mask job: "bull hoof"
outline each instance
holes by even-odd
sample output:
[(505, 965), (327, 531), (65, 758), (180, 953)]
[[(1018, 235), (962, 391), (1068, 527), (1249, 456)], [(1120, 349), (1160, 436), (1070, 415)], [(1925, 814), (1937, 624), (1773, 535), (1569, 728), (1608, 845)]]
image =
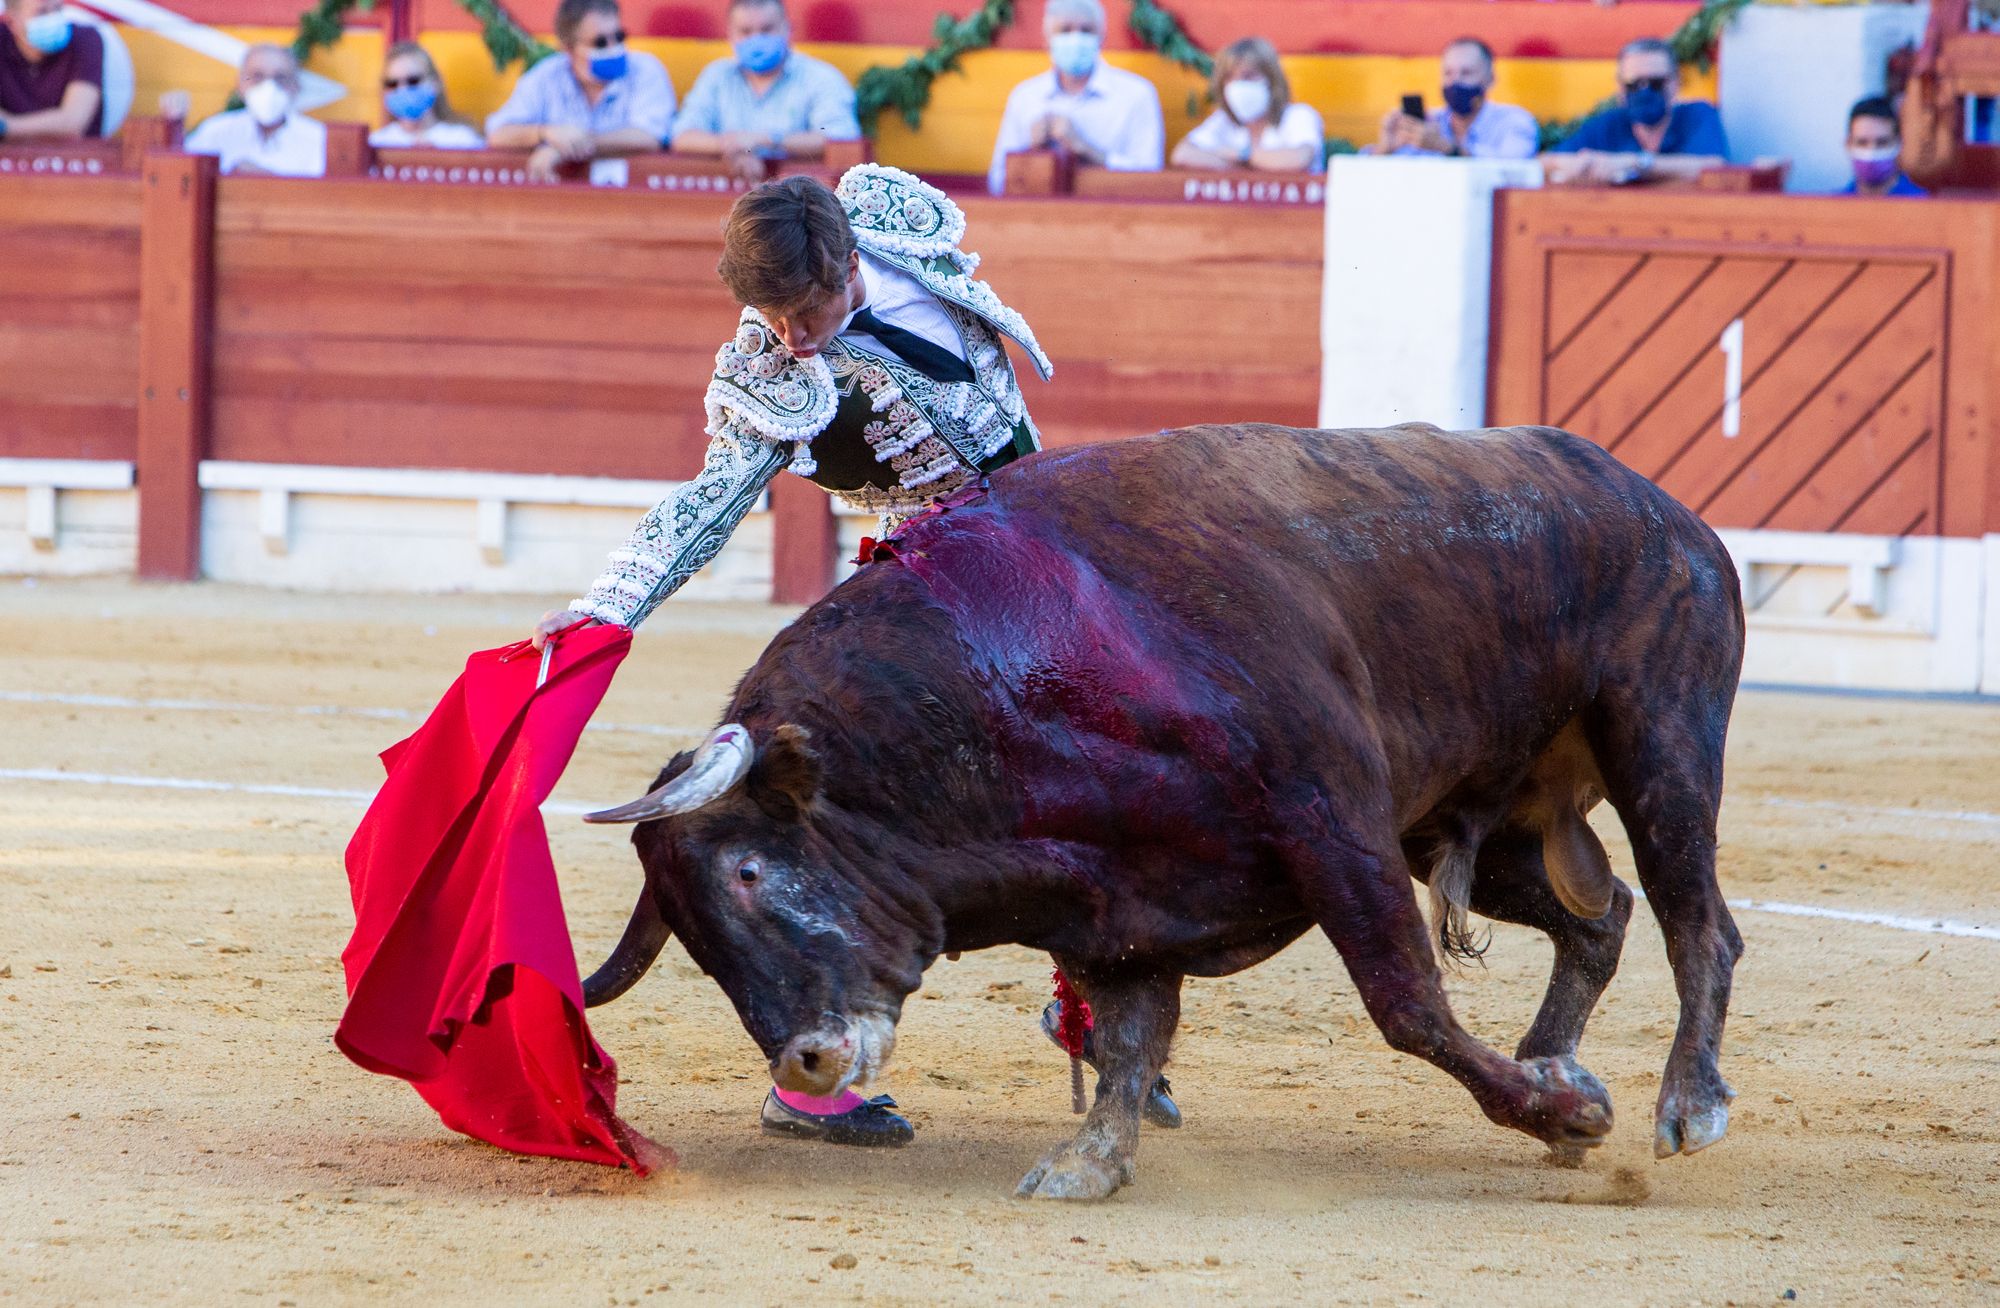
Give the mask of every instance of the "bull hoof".
[(1735, 1096), (1734, 1091), (1717, 1076), (1711, 1090), (1682, 1090), (1670, 1084), (1663, 1089), (1656, 1112), (1654, 1151), (1657, 1160), (1681, 1154), (1694, 1154), (1721, 1141), (1726, 1134), (1729, 1118), (1729, 1103)]
[(1653, 1153), (1658, 1160), (1680, 1154), (1694, 1154), (1720, 1141), (1727, 1132), (1729, 1113), (1727, 1104), (1717, 1104), (1682, 1116), (1662, 1116), (1657, 1119)]
[(1081, 1153), (1066, 1145), (1044, 1159), (1023, 1178), (1015, 1193), (1017, 1198), (1085, 1201), (1106, 1199), (1131, 1180), (1131, 1166)]
[(1597, 1078), (1568, 1055), (1526, 1060), (1521, 1064), (1528, 1073), (1533, 1092), (1524, 1128), (1556, 1149), (1563, 1146), (1583, 1150), (1601, 1144), (1613, 1127), (1613, 1111), (1608, 1091)]

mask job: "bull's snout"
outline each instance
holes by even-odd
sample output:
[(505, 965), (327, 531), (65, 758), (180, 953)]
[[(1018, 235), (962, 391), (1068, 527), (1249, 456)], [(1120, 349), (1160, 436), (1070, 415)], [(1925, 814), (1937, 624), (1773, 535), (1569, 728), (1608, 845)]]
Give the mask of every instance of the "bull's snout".
[(837, 1094), (852, 1082), (858, 1046), (851, 1028), (841, 1032), (816, 1031), (793, 1038), (771, 1063), (774, 1084), (789, 1092), (821, 1096)]
[(774, 1084), (789, 1092), (821, 1096), (836, 1095), (853, 1085), (866, 1086), (885, 1069), (895, 1046), (895, 1025), (893, 1017), (880, 1013), (867, 1013), (842, 1019), (836, 1018), (815, 1030), (792, 1038), (771, 1062)]

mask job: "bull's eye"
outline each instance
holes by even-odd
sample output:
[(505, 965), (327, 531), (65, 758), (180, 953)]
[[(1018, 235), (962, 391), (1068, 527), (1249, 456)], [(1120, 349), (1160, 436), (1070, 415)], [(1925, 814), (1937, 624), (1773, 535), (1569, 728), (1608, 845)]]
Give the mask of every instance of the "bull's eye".
[(751, 859), (745, 861), (739, 865), (738, 874), (741, 881), (747, 884), (757, 882), (761, 872), (761, 865), (758, 860)]

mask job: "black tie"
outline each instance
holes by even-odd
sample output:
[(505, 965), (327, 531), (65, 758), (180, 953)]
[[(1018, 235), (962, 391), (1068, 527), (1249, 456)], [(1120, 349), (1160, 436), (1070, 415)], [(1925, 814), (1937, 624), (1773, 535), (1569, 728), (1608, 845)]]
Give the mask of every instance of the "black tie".
[(975, 381), (974, 370), (955, 354), (912, 331), (886, 323), (865, 307), (856, 312), (850, 322), (848, 330), (870, 335), (911, 367), (933, 380), (942, 383)]

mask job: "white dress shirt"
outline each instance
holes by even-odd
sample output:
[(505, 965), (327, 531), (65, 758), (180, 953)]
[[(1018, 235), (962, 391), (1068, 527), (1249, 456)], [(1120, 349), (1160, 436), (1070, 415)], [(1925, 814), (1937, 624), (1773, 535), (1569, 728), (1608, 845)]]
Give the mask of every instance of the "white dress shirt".
[[(907, 330), (947, 350), (962, 360), (966, 359), (964, 345), (957, 328), (930, 291), (910, 275), (863, 252), (858, 252), (861, 275), (867, 290), (864, 307), (888, 325)], [(896, 351), (862, 330), (847, 329), (838, 334), (876, 352), (896, 355)]]
[[(1310, 147), (1313, 152), (1309, 170), (1317, 172), (1323, 168), (1324, 130), (1320, 114), (1310, 106), (1295, 102), (1287, 106), (1278, 123), (1264, 128), (1256, 148), (1265, 150)], [(1247, 160), (1251, 150), (1250, 129), (1239, 123), (1223, 109), (1219, 108), (1184, 138), (1195, 148), (1224, 157)]]
[(247, 109), (218, 113), (199, 124), (185, 137), (184, 152), (217, 156), (221, 173), (228, 174), (247, 163), (275, 175), (298, 177), (322, 177), (325, 171), (326, 129), (323, 122), (291, 112), (268, 137), (262, 133)]
[(393, 120), (372, 132), (369, 138), (370, 146), (383, 148), (484, 149), (484, 138), (470, 124), (438, 120), (421, 133), (412, 133), (402, 120)]
[(1081, 140), (1104, 157), (1106, 168), (1127, 171), (1156, 171), (1165, 165), (1164, 119), (1157, 91), (1148, 79), (1098, 60), (1079, 96), (1064, 93), (1053, 68), (1016, 85), (1006, 102), (989, 172), (989, 188), (996, 196), (1004, 190), (1007, 155), (1032, 148), (1035, 122), (1052, 113), (1067, 118)]

